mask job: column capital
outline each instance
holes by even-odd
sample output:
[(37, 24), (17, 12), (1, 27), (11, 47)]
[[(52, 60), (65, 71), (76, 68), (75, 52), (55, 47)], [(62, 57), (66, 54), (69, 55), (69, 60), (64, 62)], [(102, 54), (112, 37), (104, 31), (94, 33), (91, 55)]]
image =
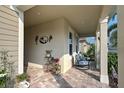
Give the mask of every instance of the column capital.
[(105, 17), (104, 19), (100, 19), (100, 24), (107, 23), (109, 18), (109, 16)]

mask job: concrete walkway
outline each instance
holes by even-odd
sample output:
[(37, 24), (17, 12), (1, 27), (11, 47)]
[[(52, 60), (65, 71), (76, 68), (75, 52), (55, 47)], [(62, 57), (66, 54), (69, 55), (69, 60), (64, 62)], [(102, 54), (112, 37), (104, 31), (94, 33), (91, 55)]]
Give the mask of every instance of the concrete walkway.
[(27, 72), (30, 78), (30, 82), (31, 86), (29, 87), (34, 88), (100, 88), (104, 87), (105, 88), (110, 87), (106, 85), (99, 82), (99, 72), (97, 71), (92, 71), (87, 69), (75, 68), (74, 67), (69, 70), (69, 71), (62, 75), (54, 75), (49, 72), (44, 72), (42, 68), (35, 65), (29, 65), (28, 68)]

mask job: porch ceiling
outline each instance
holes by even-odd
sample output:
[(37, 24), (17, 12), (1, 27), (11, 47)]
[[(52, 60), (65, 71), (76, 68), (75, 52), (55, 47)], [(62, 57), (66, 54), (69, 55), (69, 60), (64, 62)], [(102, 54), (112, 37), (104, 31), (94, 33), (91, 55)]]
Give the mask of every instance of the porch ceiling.
[(35, 6), (36, 5), (15, 5), (16, 7), (22, 11), (25, 11)]
[(102, 7), (103, 6), (91, 5), (39, 5), (41, 6), (36, 6), (26, 11), (25, 10), (24, 16), (25, 14), (25, 27), (27, 27), (42, 23), (46, 22), (59, 18), (64, 17), (69, 23), (77, 32), (80, 36), (85, 36), (89, 35), (90, 36), (95, 35), (95, 33), (99, 19), (101, 13)]

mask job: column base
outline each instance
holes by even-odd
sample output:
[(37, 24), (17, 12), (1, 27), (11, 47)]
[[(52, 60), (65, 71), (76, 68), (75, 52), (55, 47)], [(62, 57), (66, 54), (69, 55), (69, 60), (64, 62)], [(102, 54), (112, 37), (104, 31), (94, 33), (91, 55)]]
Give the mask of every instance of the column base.
[(105, 83), (105, 84), (109, 85), (109, 80), (108, 75), (101, 75), (100, 77), (100, 81), (101, 83)]

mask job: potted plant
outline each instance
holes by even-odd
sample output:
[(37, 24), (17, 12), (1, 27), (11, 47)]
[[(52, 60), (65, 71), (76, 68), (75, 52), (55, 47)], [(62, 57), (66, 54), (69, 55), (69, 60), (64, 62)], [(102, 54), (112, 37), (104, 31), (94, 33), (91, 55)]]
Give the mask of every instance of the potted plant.
[(29, 82), (27, 81), (28, 79), (28, 75), (25, 73), (19, 75), (17, 75), (16, 78), (17, 87), (22, 88), (29, 88), (30, 86)]
[(54, 59), (53, 66), (53, 72), (56, 74), (60, 74), (61, 72), (61, 67), (59, 63), (60, 62), (59, 58), (55, 58), (57, 59)]

